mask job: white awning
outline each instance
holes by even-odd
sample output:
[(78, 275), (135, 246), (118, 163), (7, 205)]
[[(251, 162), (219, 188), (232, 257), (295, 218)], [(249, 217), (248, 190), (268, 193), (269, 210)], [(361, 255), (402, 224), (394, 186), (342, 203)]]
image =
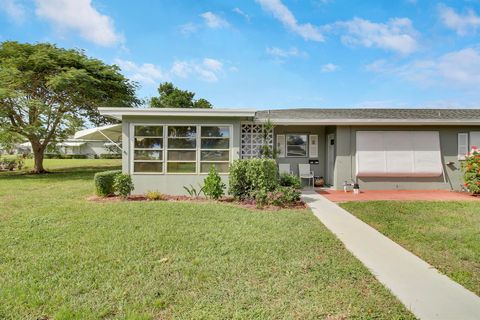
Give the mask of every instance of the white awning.
[(108, 125), (100, 127), (86, 129), (76, 132), (74, 136), (75, 139), (95, 140), (108, 141), (117, 141), (121, 140), (122, 130), (122, 124), (115, 124), (113, 125)]

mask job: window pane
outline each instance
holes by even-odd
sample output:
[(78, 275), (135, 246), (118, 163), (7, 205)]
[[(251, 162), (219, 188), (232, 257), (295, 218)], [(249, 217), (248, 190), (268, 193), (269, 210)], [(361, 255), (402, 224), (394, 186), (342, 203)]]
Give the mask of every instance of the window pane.
[(202, 138), (201, 141), (201, 148), (204, 149), (229, 149), (229, 139), (216, 139)]
[(307, 136), (305, 135), (288, 135), (287, 138), (287, 145), (306, 145), (307, 141)]
[(170, 173), (195, 173), (196, 169), (196, 163), (188, 162), (171, 162), (167, 163), (167, 171)]
[(229, 151), (201, 151), (201, 160), (204, 161), (228, 161), (229, 159)]
[(135, 139), (134, 146), (136, 148), (153, 148), (158, 149), (162, 148), (163, 144), (163, 138), (140, 138), (136, 137)]
[(213, 166), (216, 168), (217, 172), (224, 173), (228, 172), (229, 170), (229, 163), (210, 163), (206, 162), (208, 163), (201, 163), (201, 172), (204, 173), (208, 173), (210, 169), (211, 166)]
[(206, 126), (205, 126), (201, 126), (201, 136), (204, 137), (218, 137), (229, 138), (230, 136), (229, 127)]
[(168, 146), (169, 150), (171, 148), (176, 149), (174, 148), (183, 149), (195, 149), (196, 147), (196, 138), (169, 138), (168, 141)]
[(192, 138), (196, 137), (196, 126), (169, 126), (168, 129), (168, 136), (171, 137), (192, 137)]
[(163, 163), (161, 162), (134, 162), (134, 172), (162, 172), (163, 170)]
[(163, 154), (162, 156), (163, 151), (159, 151), (141, 150), (135, 150), (134, 153), (134, 160), (163, 160)]
[(163, 126), (135, 126), (135, 136), (163, 136)]
[(172, 160), (177, 161), (175, 160), (184, 161), (195, 161), (196, 159), (196, 151), (177, 151), (169, 150), (168, 153), (168, 160)]
[(302, 156), (306, 156), (307, 152), (306, 151), (306, 146), (304, 145), (295, 145), (291, 146), (287, 146), (287, 156), (297, 157)]

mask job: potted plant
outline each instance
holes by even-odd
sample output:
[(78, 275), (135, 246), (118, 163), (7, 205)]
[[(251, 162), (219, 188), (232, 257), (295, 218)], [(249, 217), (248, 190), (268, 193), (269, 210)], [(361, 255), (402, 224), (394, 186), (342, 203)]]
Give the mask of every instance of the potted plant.
[(316, 179), (315, 177), (314, 186), (317, 187), (324, 187), (325, 183), (325, 181), (324, 177), (317, 177)]

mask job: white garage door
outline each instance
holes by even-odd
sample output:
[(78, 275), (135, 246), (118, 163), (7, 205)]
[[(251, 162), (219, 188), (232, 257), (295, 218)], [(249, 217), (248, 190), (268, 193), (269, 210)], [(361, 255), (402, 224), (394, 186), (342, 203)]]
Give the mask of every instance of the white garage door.
[(443, 174), (441, 159), (439, 133), (435, 131), (358, 131), (356, 134), (356, 156), (357, 176), (362, 177), (437, 177)]

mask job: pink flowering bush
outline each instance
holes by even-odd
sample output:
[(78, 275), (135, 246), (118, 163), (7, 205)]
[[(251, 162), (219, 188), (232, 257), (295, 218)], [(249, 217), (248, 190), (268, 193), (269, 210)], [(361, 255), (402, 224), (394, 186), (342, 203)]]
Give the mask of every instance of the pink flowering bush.
[(480, 152), (476, 146), (472, 146), (471, 152), (467, 154), (465, 160), (462, 164), (464, 184), (468, 191), (474, 194), (480, 194)]

